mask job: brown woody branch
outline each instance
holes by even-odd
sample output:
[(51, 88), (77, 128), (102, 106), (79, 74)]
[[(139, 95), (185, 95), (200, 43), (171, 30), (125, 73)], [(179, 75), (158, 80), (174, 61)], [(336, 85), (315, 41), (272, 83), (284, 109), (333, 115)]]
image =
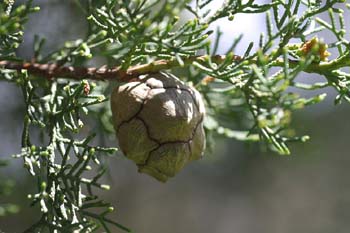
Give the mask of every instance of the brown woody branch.
[[(210, 58), (212, 62), (220, 63), (226, 59), (226, 56), (222, 55), (217, 55), (211, 56), (205, 55), (203, 56), (192, 56), (183, 60), (183, 64), (180, 64), (178, 60), (158, 60), (148, 64), (138, 65), (131, 67), (126, 70), (121, 69), (121, 67), (109, 68), (104, 66), (99, 68), (91, 67), (84, 67), (62, 66), (55, 64), (44, 64), (28, 62), (17, 62), (4, 60), (0, 60), (0, 68), (2, 67), (6, 69), (17, 70), (27, 70), (29, 74), (49, 78), (47, 79), (61, 78), (65, 78), (77, 80), (87, 79), (96, 80), (106, 80), (123, 82), (127, 82), (143, 74), (154, 73), (158, 72), (162, 70), (170, 69), (175, 67), (192, 65), (195, 62), (202, 64), (206, 62)], [(314, 63), (305, 68), (304, 72), (311, 73), (317, 73), (323, 75), (330, 71), (350, 66), (349, 51), (347, 53), (335, 59), (328, 62)], [(285, 62), (283, 59), (279, 58), (272, 62), (272, 66), (279, 67), (283, 67)], [(288, 60), (289, 66), (291, 68), (297, 67), (300, 61), (294, 60)], [(232, 57), (232, 61), (240, 61), (243, 59), (239, 56), (235, 55)]]
[[(13, 70), (27, 70), (29, 74), (49, 78), (47, 79), (60, 78), (66, 78), (78, 80), (86, 79), (99, 80), (106, 80), (126, 82), (143, 74), (159, 72), (160, 71), (174, 67), (181, 66), (177, 60), (159, 60), (148, 64), (133, 66), (126, 70), (123, 70), (119, 67), (112, 68), (102, 67), (99, 68), (89, 67), (60, 66), (56, 64), (45, 64), (26, 62), (23, 63), (11, 61), (0, 61), (0, 67)], [(193, 56), (184, 60), (184, 65), (189, 65), (196, 61), (197, 62), (202, 63), (210, 57), (207, 56)], [(224, 60), (226, 56), (216, 55), (211, 57), (213, 62), (220, 62)], [(242, 59), (238, 56), (233, 56), (233, 60), (238, 61)]]

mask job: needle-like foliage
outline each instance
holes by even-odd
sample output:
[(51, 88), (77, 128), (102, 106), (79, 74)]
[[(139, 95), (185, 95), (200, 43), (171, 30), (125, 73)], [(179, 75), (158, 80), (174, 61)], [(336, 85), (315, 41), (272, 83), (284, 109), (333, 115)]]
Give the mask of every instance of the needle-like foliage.
[[(40, 10), (32, 0), (19, 4), (9, 0), (0, 1), (0, 80), (12, 83), (21, 89), (25, 106), (22, 137), (19, 141), (22, 149), (15, 157), (23, 159), (24, 165), (28, 172), (37, 179), (37, 193), (27, 194), (33, 205), (40, 205), (41, 217), (26, 232), (93, 232), (101, 229), (111, 233), (113, 226), (126, 231), (130, 230), (107, 215), (114, 209), (108, 202), (100, 198), (96, 189), (108, 190), (109, 186), (100, 182), (107, 169), (101, 161), (108, 154), (115, 154), (117, 148), (96, 145), (94, 138), (96, 134), (113, 134), (108, 101), (109, 88), (108, 81), (125, 82), (146, 73), (175, 69), (183, 80), (192, 83), (201, 93), (206, 102), (207, 113), (205, 124), (208, 137), (222, 135), (242, 141), (257, 141), (280, 154), (290, 154), (289, 143), (296, 141), (305, 142), (309, 136), (296, 136), (290, 126), (292, 113), (309, 105), (318, 103), (325, 98), (325, 93), (308, 98), (300, 97), (296, 89), (315, 90), (333, 86), (338, 93), (335, 102), (350, 101), (350, 75), (347, 70), (350, 66), (350, 45), (343, 14), (349, 14), (349, 5), (343, 0), (276, 0), (261, 2), (252, 0), (242, 1), (227, 0), (216, 10), (211, 9), (215, 1), (209, 0), (184, 1), (130, 0), (73, 1), (86, 18), (87, 32), (85, 37), (66, 42), (62, 47), (44, 56), (41, 52), (45, 40), (35, 36), (34, 49), (31, 61), (26, 61), (17, 55), (17, 50), (23, 39), (23, 32), (28, 16)], [(238, 14), (265, 14), (267, 27), (261, 33), (258, 41), (251, 41), (244, 54), (233, 54), (243, 36), (232, 38), (232, 45), (225, 54), (217, 54), (222, 39), (222, 33), (218, 27), (214, 43), (210, 43), (209, 37), (213, 31), (210, 26), (219, 20), (234, 21)], [(324, 78), (323, 82), (303, 83), (297, 77), (316, 73)], [(86, 66), (87, 62), (97, 56), (105, 58), (106, 66), (94, 68)], [(88, 115), (102, 128), (95, 132), (84, 125)], [(333, 41), (325, 41), (318, 35), (322, 30), (333, 35)], [(0, 202), (0, 210), (6, 208)], [(328, 61), (331, 51), (333, 56)]]

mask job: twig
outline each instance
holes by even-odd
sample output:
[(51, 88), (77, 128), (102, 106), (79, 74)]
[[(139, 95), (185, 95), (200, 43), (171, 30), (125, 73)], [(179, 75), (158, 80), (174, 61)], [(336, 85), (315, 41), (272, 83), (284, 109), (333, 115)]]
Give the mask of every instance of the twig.
[(36, 229), (42, 226), (42, 225), (45, 221), (44, 216), (43, 214), (42, 217), (37, 222), (32, 225), (27, 229), (22, 232), (25, 233), (32, 233), (37, 232)]
[[(25, 62), (24, 63), (4, 60), (0, 61), (0, 66), (6, 69), (17, 70), (27, 70), (29, 74), (45, 77), (49, 79), (56, 78), (66, 78), (78, 80), (84, 79), (101, 80), (107, 80), (125, 82), (138, 77), (139, 75), (156, 72), (174, 67), (181, 66), (177, 60), (159, 60), (148, 64), (133, 66), (126, 70), (122, 70), (120, 67), (112, 68), (100, 67), (102, 68), (87, 67), (60, 66), (56, 64), (45, 64)], [(210, 56), (193, 56), (183, 60), (185, 66), (192, 64), (194, 61), (202, 63)], [(224, 60), (226, 56), (216, 55), (211, 57), (213, 62), (220, 62)], [(233, 56), (233, 61), (239, 61), (242, 59), (238, 56)]]
[[(19, 62), (3, 60), (0, 60), (0, 67), (13, 70), (27, 70), (29, 74), (45, 77), (49, 79), (58, 78), (65, 78), (79, 80), (85, 79), (98, 80), (108, 80), (113, 81), (126, 82), (138, 77), (139, 75), (158, 72), (162, 70), (168, 69), (181, 66), (186, 66), (190, 65), (194, 62), (203, 63), (209, 59), (213, 62), (220, 63), (226, 59), (226, 56), (222, 55), (217, 55), (211, 56), (206, 55), (202, 56), (193, 56), (183, 59), (183, 64), (180, 64), (177, 59), (171, 60), (158, 60), (148, 64), (138, 65), (131, 67), (126, 70), (121, 69), (121, 67), (107, 68), (104, 66), (99, 68), (93, 67), (84, 67), (62, 66), (55, 64), (45, 64), (26, 62)], [(315, 63), (311, 64), (303, 71), (309, 73), (317, 73), (321, 75), (330, 70), (338, 69), (350, 65), (350, 60), (346, 57), (350, 54), (348, 53), (340, 57), (329, 62)], [(272, 64), (272, 66), (279, 67), (283, 67), (285, 61), (282, 59), (276, 59)], [(289, 67), (292, 68), (298, 65), (299, 61), (295, 60), (289, 60)], [(231, 60), (237, 62), (242, 61), (241, 56), (234, 55)], [(254, 64), (255, 60), (252, 61)]]

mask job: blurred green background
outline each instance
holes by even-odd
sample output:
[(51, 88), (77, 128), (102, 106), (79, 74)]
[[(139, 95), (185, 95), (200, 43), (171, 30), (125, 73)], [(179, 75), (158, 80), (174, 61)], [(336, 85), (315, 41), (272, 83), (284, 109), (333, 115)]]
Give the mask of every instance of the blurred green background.
[[(232, 140), (217, 138), (214, 152), (206, 154), (205, 158), (188, 166), (174, 178), (164, 185), (145, 175), (137, 173), (135, 165), (119, 154), (109, 159), (110, 175), (104, 180), (113, 187), (109, 192), (101, 192), (102, 196), (116, 207), (113, 217), (119, 222), (131, 228), (135, 233), (230, 233), (234, 232), (245, 233), (309, 233), (350, 232), (350, 173), (349, 138), (350, 126), (348, 122), (350, 114), (349, 104), (344, 103), (339, 106), (333, 106), (334, 92), (330, 89), (326, 89), (328, 96), (325, 102), (301, 112), (296, 112), (293, 119), (293, 126), (299, 135), (307, 134), (311, 136), (311, 141), (303, 144), (291, 144), (292, 156), (280, 156), (271, 152), (264, 152), (256, 145), (248, 145)], [(32, 52), (33, 35), (37, 34), (47, 37), (46, 52), (63, 45), (64, 41), (77, 38), (84, 34), (84, 19), (72, 1), (55, 0), (47, 1), (36, 1), (41, 6), (42, 11), (32, 16), (27, 26), (24, 43), (18, 52), (24, 57), (30, 59)], [(16, 181), (15, 189), (11, 196), (2, 198), (1, 202), (11, 202), (19, 204), (21, 209), (18, 214), (0, 217), (0, 232), (13, 233), (22, 231), (40, 217), (38, 209), (32, 210), (26, 197), (27, 193), (35, 193), (35, 182), (24, 168), (20, 159), (10, 159), (10, 166), (0, 170), (0, 179), (10, 178)], [(20, 143), (23, 113), (22, 97), (19, 89), (14, 85), (0, 81), (0, 158), (6, 158), (20, 151)], [(242, 46), (257, 37), (256, 28), (263, 28), (258, 14), (249, 18), (236, 18), (236, 25), (241, 25), (243, 21), (248, 25), (256, 27), (246, 31), (241, 27), (221, 23), (225, 31), (228, 45), (230, 36), (240, 33), (247, 33)], [(306, 80), (320, 79), (309, 74), (299, 78)], [(222, 49), (227, 45), (223, 42)], [(116, 228), (115, 232), (122, 232)]]

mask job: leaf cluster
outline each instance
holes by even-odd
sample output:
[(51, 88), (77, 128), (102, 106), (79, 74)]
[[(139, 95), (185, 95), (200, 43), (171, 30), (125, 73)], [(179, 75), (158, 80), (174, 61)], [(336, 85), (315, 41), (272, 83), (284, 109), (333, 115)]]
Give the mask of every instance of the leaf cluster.
[[(44, 82), (39, 85), (29, 79), (26, 71), (17, 77), (17, 83), (21, 86), (26, 106), (26, 112), (24, 118), (24, 127), (22, 135), (22, 152), (13, 157), (24, 159), (24, 165), (31, 175), (38, 178), (38, 193), (29, 195), (28, 198), (32, 201), (32, 205), (39, 205), (42, 215), (39, 221), (26, 231), (29, 232), (41, 232), (46, 229), (50, 232), (72, 232), (76, 230), (84, 232), (91, 232), (102, 226), (106, 231), (110, 231), (107, 224), (111, 224), (128, 231), (125, 227), (107, 218), (107, 214), (113, 211), (113, 207), (93, 193), (93, 188), (109, 190), (109, 186), (98, 182), (107, 170), (101, 164), (97, 155), (116, 153), (117, 148), (106, 148), (98, 146), (92, 146), (91, 142), (96, 134), (90, 134), (80, 140), (74, 139), (74, 136), (84, 125), (80, 115), (89, 113), (88, 107), (106, 101), (105, 96), (93, 94), (94, 86), (87, 81), (83, 81), (78, 83), (65, 81), (52, 83)], [(33, 134), (33, 130), (38, 130), (45, 144), (36, 146), (32, 141), (36, 140)], [(90, 172), (95, 168), (98, 172)], [(100, 210), (99, 215), (95, 212)]]
[[(348, 99), (348, 86), (339, 87), (336, 83), (342, 80), (347, 80), (347, 74), (339, 69), (347, 66), (341, 61), (343, 57), (348, 55), (349, 49), (349, 43), (344, 37), (345, 28), (344, 24), (343, 11), (334, 5), (341, 1), (328, 1), (324, 4), (320, 1), (274, 1), (270, 4), (258, 5), (251, 1), (248, 5), (231, 4), (229, 8), (239, 9), (243, 12), (264, 12), (266, 16), (266, 31), (260, 34), (259, 42), (251, 42), (241, 58), (232, 62), (234, 56), (233, 52), (242, 37), (240, 36), (235, 39), (226, 54), (226, 58), (219, 63), (209, 57), (207, 61), (193, 63), (202, 73), (206, 73), (214, 81), (204, 82), (204, 86), (200, 87), (210, 107), (209, 113), (212, 117), (208, 127), (220, 134), (247, 141), (261, 140), (265, 141), (267, 146), (281, 154), (291, 154), (287, 145), (288, 142), (308, 140), (308, 136), (294, 136), (294, 132), (290, 129), (291, 112), (322, 101), (326, 95), (320, 94), (310, 98), (302, 98), (297, 93), (289, 91), (291, 87), (306, 89), (319, 89), (329, 86), (335, 87), (339, 94), (336, 99), (336, 104), (343, 98)], [(320, 74), (326, 78), (325, 82), (310, 85), (298, 82), (297, 77), (304, 72)], [(246, 125), (247, 130), (239, 131), (229, 129), (221, 126), (229, 123), (235, 116), (240, 115), (244, 119), (249, 119)], [(330, 30), (335, 36), (337, 42), (328, 45), (317, 38), (317, 33), (325, 29)], [(339, 57), (332, 62), (326, 63), (329, 52), (326, 50), (334, 47), (338, 49)], [(332, 24), (314, 16), (328, 11)], [(216, 54), (222, 33), (218, 31), (214, 48), (211, 53)], [(211, 19), (220, 17), (229, 17), (229, 15), (220, 13), (221, 9)], [(300, 6), (306, 7), (307, 11), (300, 13)], [(220, 98), (221, 105), (217, 105), (215, 98)], [(291, 39), (301, 41), (298, 43), (290, 43)], [(338, 22), (336, 21), (334, 12), (337, 12)], [(258, 49), (253, 51), (254, 44)], [(223, 104), (222, 98), (227, 99)], [(254, 5), (255, 10), (251, 10)], [(335, 66), (336, 62), (340, 66)], [(322, 67), (327, 65), (327, 69)]]
[[(306, 141), (309, 136), (297, 136), (290, 126), (293, 112), (321, 101), (325, 98), (325, 93), (308, 98), (302, 98), (295, 89), (314, 90), (332, 86), (339, 93), (334, 102), (349, 101), (350, 75), (346, 70), (350, 65), (350, 44), (346, 37), (346, 29), (344, 19), (345, 1), (337, 0), (277, 0), (260, 4), (255, 1), (226, 1), (218, 10), (210, 10), (214, 1), (208, 0), (184, 1), (128, 0), (114, 0), (92, 1), (74, 0), (75, 4), (86, 18), (86, 35), (73, 41), (68, 41), (58, 49), (44, 56), (41, 51), (45, 43), (45, 38), (35, 37), (33, 60), (40, 64), (76, 67), (84, 65), (98, 56), (103, 57), (107, 68), (118, 68), (126, 72), (134, 67), (141, 67), (145, 70), (156, 72), (165, 68), (178, 72), (181, 78), (195, 86), (204, 97), (207, 109), (205, 124), (208, 135), (220, 135), (245, 141), (257, 141), (281, 154), (290, 154), (289, 142)], [(13, 157), (22, 158), (27, 171), (37, 179), (37, 192), (28, 196), (34, 206), (40, 206), (41, 218), (26, 232), (92, 232), (101, 229), (111, 233), (110, 225), (128, 231), (128, 229), (107, 217), (114, 207), (101, 199), (96, 191), (110, 189), (101, 180), (107, 169), (100, 160), (107, 155), (116, 153), (117, 148), (95, 145), (94, 138), (96, 134), (84, 127), (88, 113), (104, 128), (104, 133), (113, 132), (110, 122), (110, 112), (106, 96), (111, 88), (101, 82), (68, 80), (51, 72), (50, 77), (31, 74), (30, 70), (24, 66), (22, 70), (0, 68), (0, 80), (13, 83), (21, 89), (25, 106), (20, 153)], [(233, 39), (230, 48), (222, 55), (217, 54), (222, 40), (222, 32), (218, 28), (215, 41), (211, 44), (208, 36), (212, 33), (211, 25), (220, 20), (235, 20), (236, 14), (265, 14), (266, 28), (257, 41), (250, 43), (243, 54), (235, 55), (235, 50), (243, 37), (240, 35)], [(9, 7), (9, 1), (0, 2), (0, 61), (24, 61), (16, 54), (16, 49), (22, 41), (24, 25), (30, 14), (40, 10), (29, 1)], [(310, 83), (301, 82), (298, 77), (309, 73), (322, 75), (324, 82)], [(318, 35), (323, 31), (333, 34), (334, 41), (324, 42)], [(336, 55), (328, 62), (329, 51)], [(181, 12), (186, 12), (187, 16), (180, 19)], [(324, 20), (325, 12), (328, 18)]]

